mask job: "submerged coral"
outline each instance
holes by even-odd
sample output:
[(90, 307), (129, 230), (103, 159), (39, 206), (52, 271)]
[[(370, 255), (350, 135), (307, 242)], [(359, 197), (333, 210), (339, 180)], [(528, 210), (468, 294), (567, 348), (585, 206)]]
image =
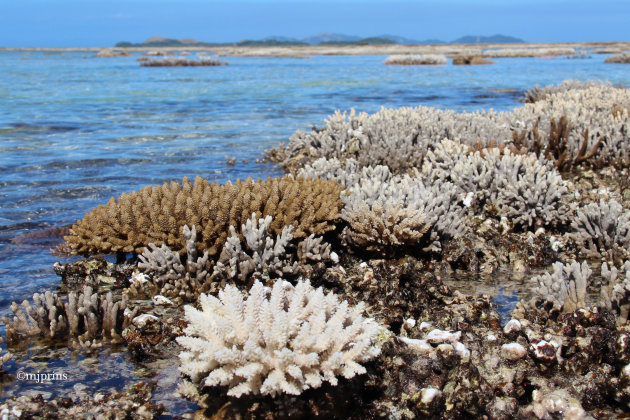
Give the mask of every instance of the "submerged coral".
[(286, 225), (294, 225), (294, 238), (303, 238), (312, 233), (321, 234), (333, 229), (341, 207), (340, 193), (341, 189), (336, 182), (287, 177), (255, 181), (250, 179), (219, 185), (197, 177), (193, 185), (186, 177), (181, 185), (175, 182), (161, 186), (145, 187), (140, 191), (123, 194), (117, 201), (113, 198), (104, 206), (99, 206), (80, 220), (71, 229), (71, 235), (65, 238), (75, 254), (92, 254), (116, 252), (143, 252), (150, 242), (159, 246), (165, 244), (173, 251), (180, 252), (185, 249), (185, 241), (180, 234), (183, 225), (197, 226), (200, 230), (196, 245), (198, 249), (213, 256), (220, 252), (228, 236), (228, 227), (242, 224), (254, 213), (259, 217), (270, 214), (274, 219), (270, 230), (278, 235)]
[(324, 380), (336, 386), (339, 376), (350, 378), (366, 371), (359, 363), (376, 357), (380, 351), (375, 342), (381, 328), (374, 320), (361, 316), (364, 309), (362, 303), (352, 309), (346, 301), (342, 302), (332, 293), (325, 295), (322, 289), (313, 289), (308, 281), (299, 281), (295, 287), (279, 279), (270, 291), (257, 281), (249, 292), (250, 296), (245, 300), (237, 288), (229, 285), (219, 293), (219, 299), (208, 295), (200, 295), (201, 310), (186, 306), (186, 318), (189, 323), (184, 336), (176, 340), (186, 349), (180, 355), (183, 373), (202, 386), (229, 385), (228, 395), (239, 396), (250, 393), (275, 395), (279, 393), (298, 394), (309, 388), (319, 388)]

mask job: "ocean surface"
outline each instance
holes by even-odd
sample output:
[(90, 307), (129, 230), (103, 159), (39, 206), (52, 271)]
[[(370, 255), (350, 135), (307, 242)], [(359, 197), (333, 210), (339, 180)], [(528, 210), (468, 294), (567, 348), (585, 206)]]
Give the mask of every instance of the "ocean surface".
[[(199, 176), (218, 182), (248, 177), (278, 176), (283, 172), (273, 165), (254, 163), (264, 150), (286, 141), (294, 131), (323, 125), (323, 120), (337, 109), (376, 112), (382, 107), (427, 106), (460, 110), (508, 110), (519, 106), (524, 91), (537, 85), (556, 84), (566, 79), (601, 80), (630, 85), (630, 66), (602, 63), (606, 56), (598, 55), (583, 59), (503, 58), (488, 66), (383, 66), (384, 56), (314, 56), (307, 59), (222, 57), (230, 65), (218, 67), (144, 68), (135, 60), (139, 55), (123, 58), (95, 58), (93, 53), (77, 52), (56, 53), (0, 51), (0, 315), (8, 314), (11, 301), (19, 302), (37, 292), (56, 289), (60, 281), (51, 268), (54, 261), (70, 261), (50, 255), (49, 248), (60, 242), (47, 229), (70, 225), (100, 203), (144, 186)], [(226, 166), (225, 156), (238, 159), (235, 166)]]

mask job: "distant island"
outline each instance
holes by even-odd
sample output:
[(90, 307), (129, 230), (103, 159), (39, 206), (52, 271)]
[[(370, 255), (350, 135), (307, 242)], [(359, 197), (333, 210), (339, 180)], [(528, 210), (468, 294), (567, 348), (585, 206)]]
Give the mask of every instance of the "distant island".
[(301, 39), (278, 36), (273, 36), (258, 40), (242, 40), (238, 42), (218, 43), (199, 41), (190, 38), (178, 39), (155, 36), (140, 43), (134, 43), (126, 41), (119, 42), (114, 46), (118, 48), (135, 47), (145, 48), (166, 47), (179, 47), (183, 48), (223, 46), (233, 45), (238, 46), (285, 46), (308, 45), (374, 45), (395, 44), (404, 45), (427, 44), (457, 44), (506, 43), (525, 43), (522, 39), (499, 34), (490, 36), (468, 35), (449, 42), (437, 39), (428, 39), (421, 41), (387, 34), (365, 38), (335, 33), (322, 33)]

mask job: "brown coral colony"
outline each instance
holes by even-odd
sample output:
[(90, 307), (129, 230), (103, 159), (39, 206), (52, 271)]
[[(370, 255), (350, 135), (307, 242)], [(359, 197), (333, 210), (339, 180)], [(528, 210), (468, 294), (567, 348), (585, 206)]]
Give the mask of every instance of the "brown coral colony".
[(228, 226), (240, 227), (254, 212), (257, 217), (272, 216), (271, 232), (279, 234), (284, 226), (293, 225), (295, 229), (293, 233), (294, 238), (303, 238), (311, 234), (320, 235), (333, 229), (342, 205), (340, 197), (341, 189), (337, 182), (318, 179), (304, 179), (287, 176), (282, 178), (269, 178), (265, 181), (248, 179), (222, 185), (197, 177), (193, 184), (185, 177), (182, 183), (173, 182), (159, 186), (146, 186), (139, 191), (121, 195), (117, 200), (113, 198), (104, 206), (100, 205), (73, 226), (65, 239), (75, 254), (86, 255), (119, 252), (141, 252), (151, 243), (159, 246), (166, 243), (173, 251), (185, 252), (185, 240), (181, 234), (183, 225), (198, 227), (197, 247), (211, 256), (218, 255), (228, 237)]

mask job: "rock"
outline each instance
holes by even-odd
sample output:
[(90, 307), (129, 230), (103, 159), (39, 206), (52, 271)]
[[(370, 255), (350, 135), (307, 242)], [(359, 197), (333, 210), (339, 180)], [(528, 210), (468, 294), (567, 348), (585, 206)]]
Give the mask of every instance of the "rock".
[(152, 298), (152, 300), (155, 305), (172, 306), (175, 304), (169, 299), (161, 295), (157, 295)]
[(522, 330), (522, 326), (520, 321), (515, 319), (512, 319), (505, 325), (503, 330), (506, 335), (511, 335), (511, 334), (520, 332)]
[(158, 321), (158, 319), (156, 316), (149, 314), (142, 314), (142, 315), (135, 317), (132, 321), (133, 324), (141, 328), (146, 326), (147, 324)]
[(450, 343), (454, 343), (460, 340), (461, 334), (460, 330), (454, 333), (438, 329), (434, 329), (425, 336), (425, 340), (431, 344)]
[(513, 342), (514, 343), (504, 344), (501, 348), (501, 353), (502, 357), (506, 359), (511, 361), (515, 361), (524, 358), (527, 354), (527, 349), (520, 344)]
[(530, 348), (533, 353), (533, 357), (539, 361), (546, 364), (550, 364), (556, 361), (556, 348), (553, 344), (548, 342), (544, 340), (539, 340), (541, 341), (535, 342), (535, 341), (530, 344)]

